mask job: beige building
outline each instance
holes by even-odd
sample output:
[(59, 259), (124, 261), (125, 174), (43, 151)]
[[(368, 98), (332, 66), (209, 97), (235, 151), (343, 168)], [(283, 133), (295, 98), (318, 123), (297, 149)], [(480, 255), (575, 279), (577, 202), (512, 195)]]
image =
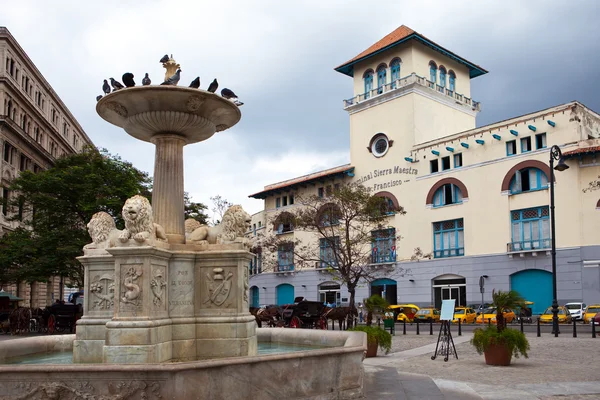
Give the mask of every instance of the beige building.
[[(390, 264), (410, 272), (404, 275), (395, 274), (364, 285), (357, 294), (358, 300), (375, 293), (383, 294), (392, 304), (408, 302), (423, 305), (440, 305), (442, 299), (453, 298), (461, 305), (481, 303), (480, 278), (485, 282), (485, 301), (491, 300), (491, 289), (515, 289), (535, 304), (533, 312), (542, 312), (552, 301), (550, 206), (550, 147), (558, 144), (570, 169), (555, 173), (556, 232), (558, 299), (561, 304), (569, 301), (600, 302), (600, 191), (586, 190), (600, 175), (600, 164), (595, 160), (600, 144), (600, 115), (576, 101), (476, 128), (476, 118), (481, 106), (471, 95), (470, 80), (488, 72), (404, 25), (335, 70), (352, 78), (353, 97), (342, 102), (350, 117), (350, 164), (271, 185), (250, 196), (265, 200), (265, 210), (253, 216), (253, 230), (282, 229), (273, 219), (282, 211), (299, 206), (293, 199), (300, 194), (309, 193), (324, 196), (339, 182), (360, 182), (373, 192), (406, 209), (406, 215), (390, 215), (388, 231), (374, 232), (372, 265)], [(279, 253), (276, 271), (259, 271), (259, 256), (251, 268), (251, 294), (254, 304), (285, 303), (297, 296), (344, 304), (348, 296), (344, 288), (319, 269), (298, 271), (289, 255)], [(432, 258), (411, 261), (417, 247)]]
[[(8, 189), (10, 182), (21, 172), (27, 170), (36, 172), (52, 166), (56, 157), (80, 151), (83, 146), (93, 144), (80, 125), (9, 31), (5, 27), (0, 27), (0, 103), (2, 112), (0, 114), (0, 144), (2, 151), (0, 162), (0, 236), (15, 229), (19, 225), (19, 221), (8, 221), (7, 217), (22, 211), (7, 208), (7, 201), (13, 194)], [(50, 283), (35, 283), (32, 288), (26, 284), (6, 286), (2, 288), (24, 299), (20, 305), (27, 306), (31, 301), (33, 306), (42, 307), (51, 302), (53, 297), (58, 298), (60, 291), (60, 278), (53, 278)]]

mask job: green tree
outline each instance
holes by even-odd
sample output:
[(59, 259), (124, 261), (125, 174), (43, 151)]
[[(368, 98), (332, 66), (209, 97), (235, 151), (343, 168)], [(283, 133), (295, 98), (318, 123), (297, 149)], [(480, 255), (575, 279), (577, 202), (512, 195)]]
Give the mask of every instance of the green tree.
[(208, 224), (208, 216), (205, 211), (207, 210), (207, 206), (202, 203), (191, 202), (191, 197), (188, 192), (184, 192), (185, 219), (192, 218), (196, 220), (202, 224)]
[(25, 171), (12, 182), (10, 189), (19, 195), (12, 205), (14, 219), (21, 219), (26, 228), (5, 235), (0, 242), (3, 252), (10, 255), (0, 257), (0, 275), (6, 281), (45, 281), (51, 276), (62, 276), (79, 285), (83, 284), (83, 267), (75, 258), (81, 255), (83, 246), (91, 241), (86, 226), (95, 212), (104, 211), (114, 217), (118, 227), (123, 228), (121, 209), (127, 198), (137, 194), (149, 196), (151, 180), (148, 174), (137, 169), (130, 163), (104, 150), (98, 150), (90, 147), (77, 154), (68, 155), (57, 159), (55, 165), (50, 169), (36, 173)]
[(233, 204), (228, 201), (220, 195), (218, 195), (209, 198), (213, 203), (212, 212), (213, 210), (213, 219), (212, 221), (213, 225), (218, 225), (222, 219), (224, 214)]
[(394, 274), (402, 275), (406, 272), (392, 263), (379, 264), (377, 269), (373, 266), (372, 255), (373, 231), (387, 228), (391, 218), (405, 214), (403, 207), (394, 208), (389, 200), (374, 195), (364, 186), (356, 184), (343, 184), (326, 196), (297, 196), (296, 202), (300, 206), (289, 211), (284, 211), (275, 217), (275, 225), (281, 224), (294, 230), (311, 233), (310, 239), (304, 240), (295, 237), (291, 242), (287, 235), (268, 234), (259, 240), (260, 247), (268, 249), (275, 256), (265, 261), (265, 265), (270, 264), (276, 268), (278, 261), (276, 256), (278, 249), (287, 248), (293, 251), (295, 269), (319, 267), (328, 272), (333, 278), (342, 282), (348, 289), (350, 307), (354, 307), (356, 289), (358, 284)]
[(506, 322), (503, 313), (508, 311), (513, 310), (518, 307), (525, 307), (524, 300), (519, 294), (519, 293), (513, 290), (508, 291), (504, 291), (498, 290), (499, 291), (492, 290), (492, 303), (495, 308), (496, 306), (496, 316), (497, 328), (498, 332), (502, 332), (506, 327)]

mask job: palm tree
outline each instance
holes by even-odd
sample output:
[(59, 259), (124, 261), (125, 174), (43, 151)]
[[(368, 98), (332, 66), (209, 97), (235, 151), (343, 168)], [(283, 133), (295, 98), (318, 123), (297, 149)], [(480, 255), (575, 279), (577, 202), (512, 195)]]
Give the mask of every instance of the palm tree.
[(383, 313), (389, 307), (389, 303), (383, 298), (379, 295), (375, 294), (368, 298), (369, 299), (364, 299), (364, 305), (367, 312), (366, 323), (369, 327), (372, 322), (373, 313)]
[(504, 291), (498, 290), (497, 293), (494, 289), (492, 292), (492, 301), (497, 313), (496, 317), (497, 327), (497, 331), (499, 332), (503, 331), (506, 327), (506, 322), (503, 315), (503, 312), (511, 310), (517, 307), (523, 307), (525, 300), (521, 297), (519, 293), (513, 290), (508, 291)]

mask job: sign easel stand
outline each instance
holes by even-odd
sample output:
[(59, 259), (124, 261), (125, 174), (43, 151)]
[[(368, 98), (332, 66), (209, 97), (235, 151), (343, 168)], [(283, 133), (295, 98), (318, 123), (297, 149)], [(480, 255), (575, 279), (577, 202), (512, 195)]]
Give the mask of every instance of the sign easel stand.
[(449, 356), (454, 355), (458, 360), (458, 357), (451, 333), (450, 325), (450, 321), (446, 320), (441, 321), (440, 331), (438, 336), (438, 340), (436, 345), (436, 349), (434, 354), (431, 358), (433, 361), (439, 355), (444, 355), (444, 361), (447, 362), (449, 358)]

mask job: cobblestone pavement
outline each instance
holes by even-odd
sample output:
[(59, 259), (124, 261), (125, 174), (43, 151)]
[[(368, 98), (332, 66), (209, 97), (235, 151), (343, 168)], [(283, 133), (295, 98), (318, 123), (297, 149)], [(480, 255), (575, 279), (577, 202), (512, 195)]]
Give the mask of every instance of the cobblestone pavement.
[[(401, 379), (409, 374), (424, 377), (430, 377), (444, 396), (440, 397), (433, 394), (430, 385), (426, 385), (432, 399), (493, 399), (582, 400), (600, 399), (600, 368), (593, 368), (600, 353), (600, 338), (562, 336), (558, 338), (548, 335), (539, 338), (534, 334), (527, 335), (531, 348), (528, 358), (514, 358), (510, 367), (486, 366), (483, 355), (479, 355), (469, 341), (472, 334), (468, 333), (460, 337), (454, 336), (459, 359), (451, 358), (445, 363), (441, 357), (431, 361), (438, 335), (430, 336), (428, 330), (425, 335), (408, 334), (404, 335), (396, 333), (392, 342), (392, 352), (388, 355), (364, 360), (366, 374), (382, 375), (386, 369), (392, 368), (396, 370), (399, 376), (398, 381), (409, 382), (410, 379)], [(391, 397), (405, 399), (422, 398), (405, 391), (405, 397)], [(367, 398), (377, 398), (377, 392), (367, 390)], [(407, 387), (406, 382), (401, 386), (396, 383), (396, 390)], [(394, 393), (394, 388), (390, 387), (387, 393)]]

